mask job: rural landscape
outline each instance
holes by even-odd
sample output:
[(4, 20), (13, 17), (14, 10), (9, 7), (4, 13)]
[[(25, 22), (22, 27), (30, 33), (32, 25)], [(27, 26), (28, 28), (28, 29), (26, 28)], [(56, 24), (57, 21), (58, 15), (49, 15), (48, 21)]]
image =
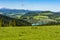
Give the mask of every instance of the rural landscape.
[(0, 40), (60, 40), (60, 1), (58, 0), (0, 0)]
[(10, 9), (2, 8), (4, 9), (0, 9), (0, 39), (3, 40), (60, 40), (60, 12), (44, 11), (37, 11), (23, 10), (17, 10), (13, 9), (15, 10)]
[(60, 12), (56, 12), (48, 11), (33, 11), (27, 10), (23, 10), (11, 9), (3, 8), (1, 9), (0, 10), (0, 26), (4, 27), (13, 26), (38, 26), (51, 25), (60, 25)]

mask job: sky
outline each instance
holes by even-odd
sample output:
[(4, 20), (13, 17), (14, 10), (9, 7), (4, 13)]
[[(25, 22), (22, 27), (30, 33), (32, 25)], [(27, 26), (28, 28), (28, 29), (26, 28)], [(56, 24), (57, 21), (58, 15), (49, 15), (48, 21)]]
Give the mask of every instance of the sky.
[(40, 10), (47, 11), (45, 10), (56, 11), (60, 11), (60, 0), (0, 0), (0, 8), (6, 8), (15, 9), (19, 9), (32, 10)]

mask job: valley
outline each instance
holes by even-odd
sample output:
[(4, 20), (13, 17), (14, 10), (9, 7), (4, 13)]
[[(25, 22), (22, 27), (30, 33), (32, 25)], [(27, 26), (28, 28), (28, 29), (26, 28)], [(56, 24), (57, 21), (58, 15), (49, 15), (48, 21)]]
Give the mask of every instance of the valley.
[[(0, 24), (5, 25), (6, 24), (6, 27), (7, 25), (23, 26), (23, 25), (26, 25), (26, 26), (41, 26), (41, 25), (44, 26), (44, 25), (60, 25), (60, 12), (52, 12), (52, 11), (30, 11), (30, 10), (6, 9), (6, 8), (5, 9), (0, 9)], [(13, 24), (10, 23), (14, 22)], [(2, 23), (1, 20), (2, 20)], [(13, 20), (12, 20), (13, 19)], [(14, 22), (15, 21), (15, 22)], [(21, 21), (22, 21), (22, 22)], [(27, 25), (26, 25), (27, 24)]]

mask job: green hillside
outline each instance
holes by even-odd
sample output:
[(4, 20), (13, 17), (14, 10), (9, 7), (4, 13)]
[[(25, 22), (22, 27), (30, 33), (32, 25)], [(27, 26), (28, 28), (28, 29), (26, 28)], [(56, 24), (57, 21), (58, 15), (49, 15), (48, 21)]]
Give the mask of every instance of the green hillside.
[(0, 40), (60, 40), (60, 25), (56, 25), (58, 26), (27, 26), (15, 27), (0, 27)]
[[(31, 11), (33, 12), (29, 12), (24, 15), (21, 17), (22, 19), (31, 23), (35, 25), (37, 24), (40, 25), (51, 24), (52, 25), (51, 23), (60, 24), (60, 18), (59, 20), (60, 16), (60, 13), (50, 12), (52, 11), (47, 11), (35, 12)], [(43, 24), (41, 24), (41, 23), (42, 23)]]

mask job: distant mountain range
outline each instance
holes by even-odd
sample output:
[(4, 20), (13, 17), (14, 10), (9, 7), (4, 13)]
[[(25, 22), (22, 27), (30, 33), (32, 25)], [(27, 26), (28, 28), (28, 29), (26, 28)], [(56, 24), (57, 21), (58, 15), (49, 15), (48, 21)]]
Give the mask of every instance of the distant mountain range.
[(0, 9), (0, 14), (7, 16), (14, 17), (23, 15), (28, 12), (29, 12), (29, 10), (25, 10), (21, 9), (22, 10), (15, 9), (11, 9), (4, 8)]
[(12, 9), (2, 8), (1, 10), (0, 8), (0, 12), (7, 13), (11, 13), (9, 12), (14, 13), (19, 13), (28, 12), (30, 10), (25, 10), (21, 9), (21, 10), (16, 9)]
[[(23, 15), (29, 12), (31, 12), (31, 10), (26, 10), (22, 9), (18, 10), (20, 9), (11, 9), (5, 8), (1, 8), (0, 10), (0, 14), (7, 16), (14, 17)], [(39, 11), (33, 11), (36, 12), (41, 12)]]

